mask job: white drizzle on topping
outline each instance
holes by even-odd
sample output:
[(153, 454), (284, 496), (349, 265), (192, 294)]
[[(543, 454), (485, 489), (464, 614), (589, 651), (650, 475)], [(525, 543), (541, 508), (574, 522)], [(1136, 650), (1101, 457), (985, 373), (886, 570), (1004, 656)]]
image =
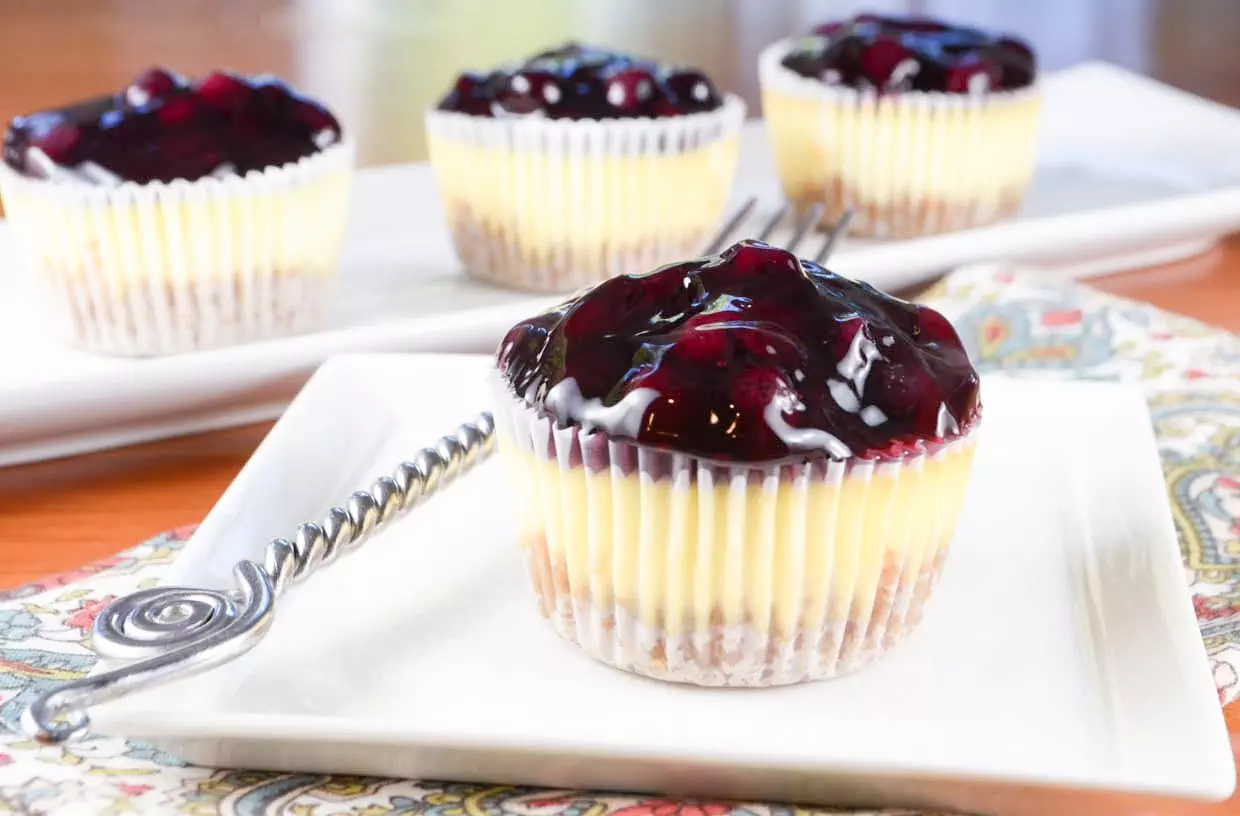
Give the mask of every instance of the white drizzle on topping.
[(943, 438), (949, 434), (954, 435), (958, 434), (960, 429), (957, 420), (951, 413), (946, 404), (940, 404), (936, 421), (936, 437)]
[[(125, 183), (125, 179), (103, 166), (91, 161), (85, 161), (71, 167), (57, 164), (36, 145), (27, 149), (26, 157), (38, 177), (56, 183), (78, 182), (100, 187), (119, 187)], [(208, 177), (221, 180), (238, 175), (235, 165), (226, 162), (208, 174)]]
[(333, 144), (337, 141), (337, 136), (335, 131), (330, 128), (325, 128), (313, 134), (312, 139), (313, 143), (321, 150)]
[(837, 437), (823, 430), (815, 428), (793, 428), (784, 417), (785, 412), (797, 409), (799, 405), (794, 398), (786, 394), (776, 394), (764, 411), (764, 418), (771, 431), (791, 450), (823, 450), (836, 459), (843, 459), (852, 455), (850, 448)]
[(643, 418), (651, 403), (661, 395), (653, 388), (639, 388), (632, 391), (613, 406), (604, 406), (601, 400), (596, 398), (584, 398), (574, 378), (566, 378), (550, 389), (544, 400), (544, 405), (558, 419), (575, 423), (587, 432), (596, 429), (612, 435), (636, 438), (640, 430)]
[(39, 147), (29, 147), (26, 158), (35, 168), (42, 177), (56, 181), (58, 176), (62, 179), (69, 179), (66, 171), (54, 162)]
[(861, 420), (869, 427), (875, 427), (887, 421), (888, 418), (882, 410), (876, 406), (871, 405), (861, 409), (860, 416)]
[(830, 379), (827, 384), (830, 394), (840, 408), (847, 413), (856, 413), (860, 408), (860, 400), (847, 383), (837, 379)]
[(906, 79), (916, 76), (920, 70), (920, 63), (915, 59), (905, 59), (898, 63), (891, 72), (888, 81), (888, 85), (894, 86), (900, 84)]
[(124, 182), (119, 176), (107, 169), (93, 162), (87, 161), (77, 165), (76, 172), (80, 179), (99, 186), (115, 187), (120, 185)]
[(608, 87), (606, 94), (606, 101), (613, 106), (618, 107), (624, 104), (625, 100), (625, 91), (623, 87), (617, 84), (613, 84)]
[(124, 182), (120, 177), (103, 167), (93, 162), (83, 162), (74, 167), (68, 167), (57, 164), (39, 147), (33, 146), (27, 149), (26, 159), (33, 167), (38, 177), (54, 182), (79, 182), (95, 186), (114, 187), (119, 186)]
[(864, 327), (860, 327), (854, 335), (848, 351), (837, 365), (837, 370), (841, 376), (850, 381), (857, 396), (863, 393), (866, 379), (873, 363), (882, 357), (876, 346), (866, 335)]
[(880, 341), (884, 347), (890, 347), (895, 344), (895, 339), (893, 335), (887, 335), (882, 337)]
[(138, 107), (146, 105), (151, 100), (151, 95), (144, 89), (135, 85), (131, 85), (126, 88), (124, 95), (125, 100), (128, 104), (134, 107)]
[(829, 392), (836, 403), (844, 412), (855, 413), (862, 410), (861, 398), (864, 392), (866, 381), (874, 362), (882, 358), (877, 345), (870, 340), (862, 327), (857, 330), (844, 357), (837, 363), (837, 371), (845, 379), (841, 380), (832, 378), (827, 381)]

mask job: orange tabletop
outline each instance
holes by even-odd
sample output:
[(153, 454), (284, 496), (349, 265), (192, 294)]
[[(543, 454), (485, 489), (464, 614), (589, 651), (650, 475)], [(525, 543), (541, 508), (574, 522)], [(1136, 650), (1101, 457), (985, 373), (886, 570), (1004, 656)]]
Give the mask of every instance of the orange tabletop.
[[(0, 119), (119, 87), (154, 62), (193, 74), (219, 67), (280, 74), (333, 107), (356, 138), (363, 165), (423, 158), (421, 111), (446, 87), (454, 71), (467, 64), (483, 66), (571, 38), (676, 58), (701, 65), (724, 86), (740, 92), (757, 111), (756, 53), (766, 43), (807, 26), (806, 4), (704, 0), (540, 0), (536, 3), (482, 3), (439, 0), (390, 5), (356, 0), (191, 0), (161, 4), (143, 0), (58, 0), (54, 3), (0, 1)], [(0, 470), (0, 586), (11, 586), (105, 556), (164, 530), (202, 519), (269, 428), (267, 424)], [(1106, 0), (1049, 0), (1036, 4), (959, 4), (914, 0), (874, 5), (931, 14), (983, 8), (988, 16), (978, 22), (1015, 31), (1031, 39), (1049, 68), (1095, 58), (1110, 60), (1219, 101), (1240, 106), (1240, 4), (1202, 0), (1156, 0), (1122, 7)], [(1096, 287), (1201, 319), (1233, 331), (1240, 330), (1240, 247), (1238, 235), (1197, 259), (1091, 281)], [(1044, 814), (1240, 814), (1240, 798), (1212, 807), (1128, 798), (1031, 791), (1021, 812)], [(1225, 711), (1234, 749), (1240, 744), (1240, 702)], [(988, 793), (979, 787), (975, 800), (984, 811)]]

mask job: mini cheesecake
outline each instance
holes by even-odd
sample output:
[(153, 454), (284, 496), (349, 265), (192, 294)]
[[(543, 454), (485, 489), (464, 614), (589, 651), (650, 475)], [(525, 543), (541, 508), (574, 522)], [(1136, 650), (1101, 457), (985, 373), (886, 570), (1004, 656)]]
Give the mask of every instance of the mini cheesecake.
[(326, 305), (343, 231), (352, 152), (333, 114), (271, 77), (248, 78), (220, 71), (192, 81), (157, 68), (146, 71), (117, 93), (14, 119), (5, 131), (0, 192), (37, 275), (51, 284), (77, 344), (91, 350), (138, 355), (173, 353), (276, 336), (317, 326)]
[(853, 232), (878, 237), (901, 238), (980, 226), (1015, 214), (1034, 169), (1037, 125), (1041, 104), (1034, 53), (1025, 41), (927, 19), (865, 15), (820, 26), (808, 35), (773, 44), (759, 58), (762, 98), (781, 182), (788, 197), (803, 209), (817, 202), (825, 205), (824, 223), (833, 223), (846, 208), (854, 208)]
[(610, 665), (658, 678), (702, 685), (775, 685), (836, 676), (864, 666), (901, 641), (917, 623), (947, 551), (969, 474), (981, 411), (978, 377), (949, 322), (933, 310), (904, 302), (759, 242), (744, 242), (714, 256), (608, 281), (510, 330), (498, 351), (495, 379), (499, 443), (512, 482), (520, 539), (541, 610), (561, 635)]
[(427, 118), (429, 153), (457, 251), (468, 275), (491, 283), (530, 290), (570, 291), (620, 273), (644, 271), (665, 257), (696, 252), (706, 242), (726, 205), (734, 171), (745, 105), (736, 97), (724, 94), (699, 70), (570, 43), (486, 74), (463, 73)]

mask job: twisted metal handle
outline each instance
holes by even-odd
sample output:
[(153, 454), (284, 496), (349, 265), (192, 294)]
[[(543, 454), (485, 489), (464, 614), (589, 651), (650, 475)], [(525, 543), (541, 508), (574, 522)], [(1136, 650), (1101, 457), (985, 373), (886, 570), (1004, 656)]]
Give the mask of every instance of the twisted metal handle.
[(32, 738), (52, 744), (83, 736), (89, 728), (89, 707), (160, 683), (194, 674), (233, 660), (253, 648), (272, 624), (276, 599), (320, 569), (360, 547), (372, 535), (487, 457), (494, 447), (494, 420), (488, 411), (398, 466), (391, 476), (378, 477), (369, 491), (355, 491), (342, 506), (331, 507), (321, 521), (301, 524), (292, 539), (278, 538), (267, 543), (261, 564), (245, 559), (233, 566), (237, 589), (226, 591), (179, 587), (157, 587), (136, 592), (111, 603), (94, 621), (93, 646), (101, 657), (132, 662), (115, 669), (64, 684), (37, 697), (23, 714), (22, 727)]

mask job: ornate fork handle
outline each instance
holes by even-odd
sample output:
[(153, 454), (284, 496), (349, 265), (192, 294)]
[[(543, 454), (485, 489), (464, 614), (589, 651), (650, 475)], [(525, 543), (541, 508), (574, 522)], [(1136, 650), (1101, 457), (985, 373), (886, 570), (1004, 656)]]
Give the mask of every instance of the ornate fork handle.
[(368, 491), (354, 492), (343, 506), (330, 507), (321, 523), (302, 523), (292, 540), (277, 537), (266, 545), (262, 564), (246, 559), (233, 566), (237, 589), (224, 591), (177, 587), (158, 587), (139, 591), (114, 601), (95, 619), (92, 644), (101, 657), (129, 661), (124, 666), (55, 687), (36, 698), (23, 715), (23, 727), (32, 738), (53, 743), (76, 739), (89, 729), (89, 707), (161, 683), (193, 674), (227, 663), (253, 648), (272, 625), (276, 599), (320, 568), (357, 549), (373, 534), (488, 456), (494, 447), (494, 420), (486, 411), (395, 469), (393, 475), (378, 478)]

